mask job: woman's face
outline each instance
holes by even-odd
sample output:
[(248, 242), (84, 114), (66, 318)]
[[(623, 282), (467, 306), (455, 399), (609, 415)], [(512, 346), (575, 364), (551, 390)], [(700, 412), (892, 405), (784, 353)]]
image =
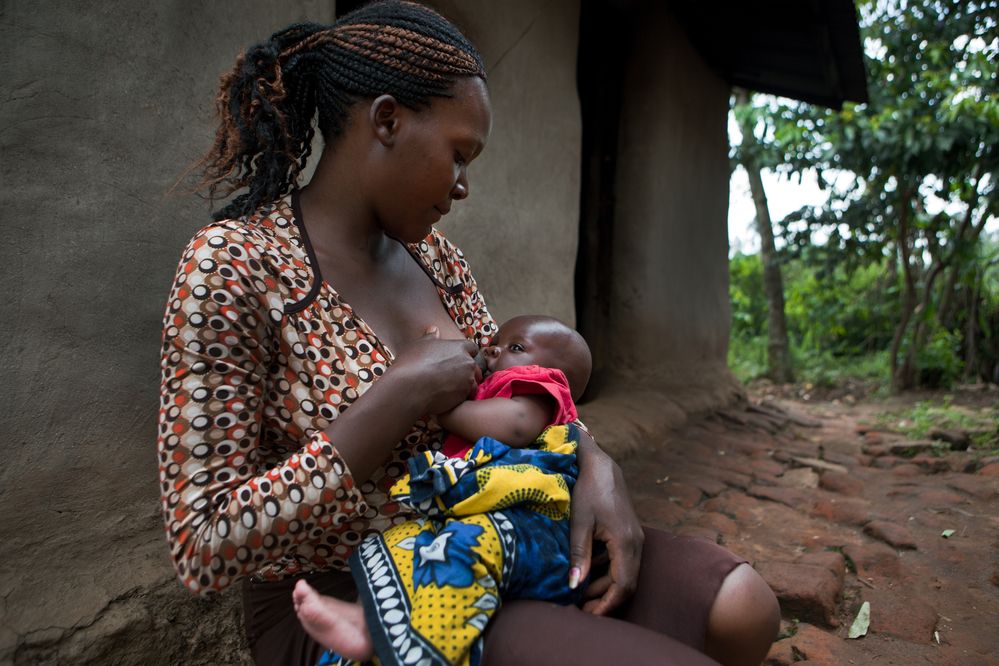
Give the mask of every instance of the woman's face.
[(406, 242), (417, 242), (429, 235), (432, 226), (450, 211), (453, 201), (467, 198), (469, 191), (467, 167), (483, 150), (491, 132), (491, 106), (485, 82), (477, 77), (462, 77), (454, 85), (451, 98), (435, 98), (430, 107), (418, 113), (402, 108), (398, 110), (399, 123), (396, 127), (392, 148), (389, 152), (375, 205), (378, 220), (385, 233)]

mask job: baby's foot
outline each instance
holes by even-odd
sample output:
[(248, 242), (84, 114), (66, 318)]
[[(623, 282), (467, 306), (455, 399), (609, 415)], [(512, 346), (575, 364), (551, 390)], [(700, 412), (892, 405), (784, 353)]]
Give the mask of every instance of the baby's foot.
[(372, 641), (366, 623), (362, 606), (319, 594), (304, 581), (299, 580), (293, 592), (294, 608), (301, 623), (307, 632), (320, 644), (346, 658), (357, 661), (368, 661), (375, 655)]

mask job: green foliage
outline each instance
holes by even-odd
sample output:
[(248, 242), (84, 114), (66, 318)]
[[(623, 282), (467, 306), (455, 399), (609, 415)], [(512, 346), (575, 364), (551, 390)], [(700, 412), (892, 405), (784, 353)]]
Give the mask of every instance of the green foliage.
[(927, 342), (916, 352), (916, 368), (920, 375), (920, 383), (925, 386), (932, 387), (949, 387), (960, 378), (963, 370), (963, 362), (961, 352), (963, 337), (959, 331), (949, 331), (933, 321)]
[[(848, 275), (842, 270), (825, 282), (818, 278), (819, 269), (799, 259), (784, 264), (785, 306), (792, 358), (800, 379), (816, 384), (833, 386), (846, 377), (860, 377), (882, 381), (886, 379), (887, 361), (884, 351), (890, 338), (896, 300), (884, 297), (885, 281), (881, 265), (872, 265)], [(733, 314), (729, 353), (729, 365), (740, 380), (748, 381), (767, 373), (767, 316), (761, 262), (757, 255), (736, 254), (730, 261), (730, 296)]]
[(999, 410), (974, 410), (953, 406), (953, 396), (945, 395), (941, 404), (937, 405), (930, 401), (919, 401), (909, 408), (903, 408), (877, 413), (873, 427), (880, 431), (902, 434), (912, 440), (927, 439), (932, 428), (959, 429), (973, 432), (972, 437), (979, 447), (992, 448), (999, 446), (996, 431), (996, 423), (999, 418)]
[[(943, 385), (958, 378), (966, 351), (960, 347), (975, 298), (976, 351), (983, 368), (999, 361), (999, 280), (980, 241), (985, 222), (999, 213), (999, 0), (967, 1), (949, 0), (863, 0), (858, 2), (869, 77), (869, 104), (847, 104), (841, 111), (757, 95), (752, 105), (735, 109), (741, 125), (753, 126), (752, 136), (731, 150), (734, 161), (749, 159), (789, 176), (815, 169), (821, 187), (830, 188), (830, 199), (821, 207), (803, 209), (774, 224), (785, 243), (783, 269), (788, 327), (797, 349), (842, 358), (890, 348), (894, 337), (899, 349), (889, 360), (892, 368), (905, 353), (922, 381)], [(739, 335), (759, 334), (760, 316), (749, 295), (750, 306), (733, 308), (748, 319), (739, 324)], [(931, 195), (950, 204), (942, 212), (930, 213), (926, 204)]]

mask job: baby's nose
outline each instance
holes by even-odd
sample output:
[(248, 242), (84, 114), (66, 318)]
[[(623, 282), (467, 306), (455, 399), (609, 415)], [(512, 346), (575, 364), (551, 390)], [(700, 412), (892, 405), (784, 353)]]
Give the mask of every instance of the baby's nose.
[(489, 346), (482, 350), (485, 357), (494, 358), (498, 356), (500, 351), (498, 346)]

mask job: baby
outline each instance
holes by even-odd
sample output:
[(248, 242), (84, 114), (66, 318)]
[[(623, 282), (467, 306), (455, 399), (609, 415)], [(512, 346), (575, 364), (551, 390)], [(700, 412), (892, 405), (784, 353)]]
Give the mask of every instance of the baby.
[(370, 660), (376, 653), (381, 663), (478, 664), (483, 630), (503, 599), (542, 599), (564, 604), (578, 603), (583, 590), (577, 569), (569, 570), (568, 513), (570, 494), (576, 475), (575, 450), (579, 434), (572, 422), (577, 418), (574, 402), (584, 391), (591, 369), (590, 351), (579, 334), (554, 318), (526, 315), (509, 320), (498, 330), (494, 345), (482, 350), (488, 373), (475, 397), (436, 418), (450, 433), (441, 453), (426, 452), (410, 459), (410, 473), (393, 486), (391, 498), (412, 507), (419, 517), (366, 540), (349, 559), (363, 605), (318, 595), (303, 579), (292, 594), (298, 618), (314, 640), (331, 649), (318, 663), (327, 664)]

